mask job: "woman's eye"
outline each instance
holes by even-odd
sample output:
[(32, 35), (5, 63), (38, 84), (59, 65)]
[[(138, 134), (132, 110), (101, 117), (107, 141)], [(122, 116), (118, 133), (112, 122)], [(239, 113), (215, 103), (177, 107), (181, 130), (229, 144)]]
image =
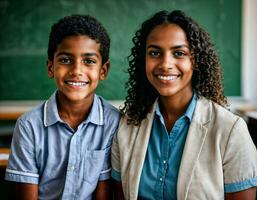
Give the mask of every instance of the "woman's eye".
[(181, 57), (187, 55), (182, 51), (175, 51), (174, 53), (175, 57)]
[(60, 58), (59, 62), (63, 64), (68, 64), (72, 63), (72, 60), (69, 58)]
[(152, 57), (157, 57), (161, 54), (160, 53), (159, 51), (149, 51), (148, 54), (149, 55)]

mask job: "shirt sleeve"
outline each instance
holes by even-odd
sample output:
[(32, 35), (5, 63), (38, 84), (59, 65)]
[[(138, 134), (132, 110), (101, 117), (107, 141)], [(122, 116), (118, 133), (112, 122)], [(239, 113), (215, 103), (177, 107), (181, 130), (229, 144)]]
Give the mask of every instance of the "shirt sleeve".
[(112, 134), (108, 142), (107, 147), (105, 151), (105, 153), (104, 164), (100, 175), (99, 180), (105, 180), (110, 179), (111, 175), (111, 148), (113, 140), (114, 134), (115, 136), (117, 131), (118, 125), (118, 120), (114, 123), (116, 123), (116, 125)]
[(115, 180), (119, 182), (121, 181), (121, 174), (115, 170), (113, 168), (111, 172), (111, 177)]
[(101, 181), (109, 179), (111, 176), (111, 165), (110, 161), (111, 147), (109, 146), (105, 149), (104, 162), (103, 167), (101, 172), (100, 175), (99, 180)]
[(20, 119), (18, 119), (16, 123), (13, 135), (11, 147), (11, 152), (9, 157), (7, 169), (6, 170), (5, 179), (9, 181), (19, 182), (26, 183), (38, 184), (39, 175), (36, 163), (35, 152), (35, 143), (34, 138), (32, 132), (32, 128), (29, 128), (29, 125), (26, 126), (25, 122)]
[(113, 140), (114, 135), (116, 135), (120, 119), (121, 116), (119, 111), (114, 107), (108, 103), (107, 104), (105, 103), (106, 101), (102, 99), (101, 99), (104, 104), (106, 107), (104, 115), (106, 126), (106, 127), (105, 131), (111, 134), (110, 135), (107, 145), (106, 143), (107, 149), (106, 147), (104, 162), (102, 170), (100, 175), (99, 180), (106, 180), (111, 178), (111, 168), (112, 170), (111, 163), (111, 151)]
[(253, 187), (257, 186), (257, 153), (256, 148), (252, 140), (250, 135), (246, 124), (243, 119), (239, 118), (234, 125), (231, 130), (229, 139), (227, 143), (223, 161), (224, 176), (225, 190), (226, 193), (239, 191), (247, 189)]

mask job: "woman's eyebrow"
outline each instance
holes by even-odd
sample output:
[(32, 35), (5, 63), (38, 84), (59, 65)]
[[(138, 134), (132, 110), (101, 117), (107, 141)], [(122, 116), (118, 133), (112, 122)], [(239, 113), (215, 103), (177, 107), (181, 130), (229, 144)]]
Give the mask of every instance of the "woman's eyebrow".
[(146, 49), (153, 48), (157, 49), (161, 49), (162, 48), (157, 45), (151, 45), (153, 44), (149, 45), (148, 45)]
[(185, 44), (181, 44), (183, 45), (176, 45), (171, 47), (171, 49), (176, 49), (185, 48), (189, 49), (189, 46)]
[[(189, 46), (185, 44), (181, 44), (183, 45), (176, 45), (171, 47), (171, 49), (176, 49), (185, 48), (189, 49)], [(157, 45), (151, 44), (147, 46), (147, 49), (151, 48), (160, 49), (161, 49), (161, 47)]]

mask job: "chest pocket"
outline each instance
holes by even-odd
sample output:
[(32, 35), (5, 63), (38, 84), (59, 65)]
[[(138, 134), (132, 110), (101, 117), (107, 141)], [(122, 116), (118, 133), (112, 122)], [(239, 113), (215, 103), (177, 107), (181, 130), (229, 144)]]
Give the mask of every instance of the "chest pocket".
[(83, 175), (84, 181), (91, 183), (98, 181), (100, 175), (102, 170), (105, 159), (105, 150), (88, 150), (85, 152), (84, 163), (84, 171)]

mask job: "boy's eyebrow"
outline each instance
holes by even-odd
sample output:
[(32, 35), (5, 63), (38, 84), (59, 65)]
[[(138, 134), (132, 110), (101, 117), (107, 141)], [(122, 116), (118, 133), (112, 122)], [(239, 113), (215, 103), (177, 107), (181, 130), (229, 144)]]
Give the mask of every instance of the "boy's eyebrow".
[[(94, 56), (98, 57), (100, 56), (96, 53), (90, 52), (88, 53), (84, 53), (80, 55), (84, 56)], [(59, 52), (56, 56), (64, 55), (69, 56), (73, 56), (73, 54), (72, 53), (64, 52)]]
[(96, 53), (84, 53), (81, 55), (86, 56), (94, 56), (98, 57), (100, 56)]
[[(183, 45), (176, 45), (171, 47), (171, 49), (187, 48), (189, 49), (189, 46), (185, 44), (181, 44)], [(160, 49), (161, 49), (161, 47), (157, 45), (151, 45), (147, 46), (147, 49), (151, 48)]]

